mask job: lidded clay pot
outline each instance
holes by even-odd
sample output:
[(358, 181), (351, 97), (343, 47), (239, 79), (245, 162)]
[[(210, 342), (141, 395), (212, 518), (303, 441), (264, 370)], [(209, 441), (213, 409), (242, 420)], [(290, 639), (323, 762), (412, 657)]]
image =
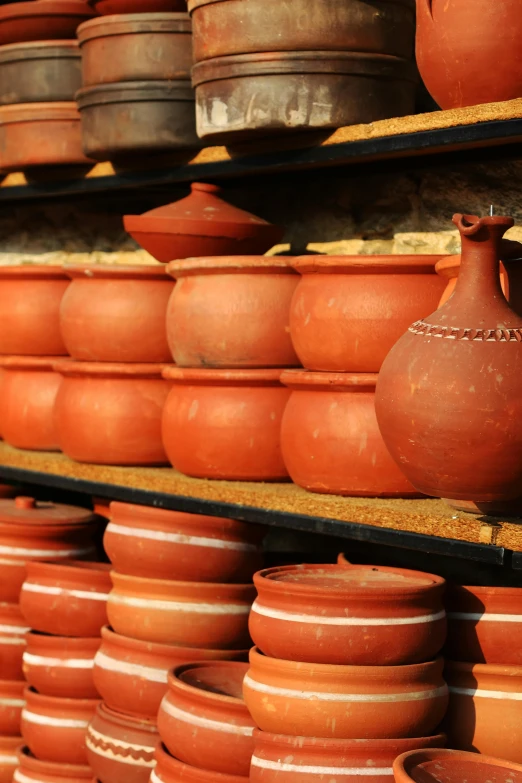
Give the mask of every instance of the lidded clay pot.
[(507, 780), (517, 783), (522, 783), (522, 765), (510, 763), (506, 760), (448, 749), (417, 749), (404, 753), (393, 761), (393, 772), (396, 783), (449, 783), (460, 783), (464, 780), (471, 780), (475, 783), (502, 783)]
[(13, 779), (13, 774), (19, 765), (19, 761), (17, 753), (18, 748), (23, 744), (23, 739), (18, 736), (12, 737), (0, 736), (0, 783), (12, 783)]
[(76, 29), (80, 23), (94, 15), (88, 4), (82, 0), (34, 0), (30, 2), (22, 2), (10, 3), (0, 6), (0, 45), (45, 40), (70, 40), (75, 38)]
[(94, 684), (93, 675), (94, 657), (100, 645), (101, 641), (99, 637), (90, 638), (57, 636), (31, 631), (26, 636), (27, 645), (23, 655), (23, 673), (28, 683), (43, 695), (84, 699), (98, 698), (99, 694)]
[(152, 783), (179, 783), (180, 780), (186, 783), (248, 783), (248, 777), (227, 774), (199, 768), (182, 762), (170, 755), (166, 749), (164, 744), (160, 742), (157, 747), (155, 754), (156, 766), (151, 776)]
[(13, 737), (18, 738), (20, 734), (21, 713), (25, 703), (24, 693), (26, 685), (22, 675), (21, 680), (0, 680), (0, 744), (2, 737)]
[(24, 43), (18, 43), (0, 47), (0, 105), (12, 104), (57, 101), (73, 101), (75, 93), (81, 86), (81, 55), (76, 39), (67, 41), (43, 41)]
[(446, 582), (440, 577), (418, 571), (373, 566), (309, 565), (292, 565), (267, 569), (254, 575), (254, 584), (258, 593), (249, 618), (249, 628), (254, 644), (270, 657), (310, 663), (375, 666), (407, 664), (429, 660), (441, 651), (446, 635), (446, 619), (442, 599)]
[[(22, 775), (23, 777), (23, 783), (42, 783), (42, 781), (57, 783), (96, 783), (93, 778), (93, 773), (89, 766), (85, 765), (75, 765), (44, 761), (35, 758), (27, 747), (19, 747), (18, 753), (19, 769), (19, 774), (14, 776), (13, 783), (22, 783)], [(23, 741), (19, 743), (23, 746)]]
[(294, 483), (312, 492), (350, 496), (415, 497), (419, 494), (406, 478), (388, 452), (378, 428), (374, 403), (377, 374), (361, 373), (334, 373), (288, 370), (281, 373), (281, 382), (292, 391), (281, 421), (281, 444), (285, 465)]
[(182, 762), (217, 772), (248, 777), (254, 744), (252, 736), (255, 726), (242, 697), (242, 684), (249, 664), (231, 661), (191, 663), (178, 667), (169, 673), (167, 692), (162, 701), (158, 715), (158, 727), (162, 740), (171, 754)]
[(26, 645), (25, 635), (30, 630), (18, 604), (0, 602), (0, 675), (3, 680), (23, 680), (22, 658)]
[(453, 217), (462, 237), (462, 260), (458, 283), (454, 293), (445, 305), (431, 315), (414, 323), (388, 354), (380, 372), (376, 393), (377, 420), (386, 445), (394, 459), (414, 486), (423, 493), (440, 497), (485, 502), (519, 497), (522, 478), (522, 442), (515, 434), (522, 423), (522, 318), (510, 308), (501, 291), (499, 275), (500, 242), (505, 231), (515, 223), (511, 217), (479, 217), (459, 214)]

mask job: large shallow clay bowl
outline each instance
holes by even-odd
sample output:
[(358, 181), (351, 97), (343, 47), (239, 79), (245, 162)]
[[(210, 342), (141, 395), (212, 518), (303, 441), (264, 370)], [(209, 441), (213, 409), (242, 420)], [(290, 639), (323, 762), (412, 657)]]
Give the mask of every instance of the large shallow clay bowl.
[(164, 371), (164, 377), (174, 383), (164, 406), (162, 429), (165, 449), (172, 466), (186, 475), (202, 478), (260, 481), (283, 480), (289, 478), (281, 453), (280, 434), (281, 420), (290, 392), (280, 382), (280, 371), (264, 369), (245, 370), (185, 369), (170, 367)]
[(26, 685), (23, 679), (18, 680), (0, 680), (0, 737), (18, 737), (20, 733), (21, 712), (25, 704), (24, 692)]
[(442, 601), (445, 583), (441, 577), (412, 570), (360, 565), (292, 565), (267, 569), (256, 574), (253, 579), (258, 592), (249, 619), (249, 628), (253, 641), (266, 655), (277, 658), (326, 664), (369, 665), (383, 666), (414, 663), (432, 659), (441, 650), (446, 634), (446, 618)]
[(22, 266), (0, 266), (0, 354), (42, 356), (65, 355), (67, 351), (61, 336), (59, 318), (60, 303), (69, 284), (69, 280), (61, 267), (29, 264)]
[(23, 744), (23, 740), (20, 736), (8, 737), (2, 736), (0, 739), (0, 783), (12, 783), (13, 779), (13, 774), (19, 765), (19, 761), (17, 753), (18, 748)]
[(98, 694), (93, 679), (94, 657), (102, 641), (98, 637), (91, 638), (54, 636), (33, 631), (26, 635), (27, 646), (23, 655), (23, 671), (26, 681), (43, 695), (83, 699), (97, 698)]
[(114, 465), (162, 465), (168, 462), (162, 442), (161, 429), (161, 419), (164, 404), (171, 386), (161, 375), (164, 365), (150, 364), (71, 362), (62, 362), (55, 365), (55, 369), (64, 376), (56, 400), (54, 414), (60, 448), (69, 457), (80, 462)]
[(288, 260), (282, 257), (244, 256), (190, 259), (171, 262), (167, 269), (177, 282), (167, 310), (167, 332), (169, 344), (176, 364), (181, 367), (224, 368), (287, 367), (300, 365), (289, 336), (289, 315), (291, 299), (299, 280)]
[(138, 639), (167, 644), (172, 644), (189, 647), (235, 649), (247, 646), (249, 641), (248, 628), (248, 615), (255, 593), (253, 584), (226, 584), (182, 582), (126, 576), (113, 571), (111, 575), (113, 582), (113, 588), (108, 599), (108, 613), (111, 626), (118, 633)]
[(93, 675), (96, 686), (106, 705), (114, 710), (143, 717), (156, 718), (161, 701), (167, 690), (167, 678), (169, 669), (191, 661), (218, 660), (247, 660), (248, 650), (221, 650), (184, 647), (134, 639), (116, 633), (105, 626), (102, 630), (102, 640), (100, 648), (95, 657)]
[(52, 562), (31, 562), (27, 564), (27, 578), (23, 585), (20, 600), (20, 606), (23, 614), (31, 628), (41, 632), (60, 636), (79, 637), (94, 637), (100, 635), (101, 627), (107, 623), (106, 605), (111, 583), (110, 578), (110, 565), (102, 563), (81, 561)]
[(186, 12), (186, 0), (89, 0), (89, 5), (98, 13), (102, 15), (133, 14), (169, 12)]
[(77, 41), (44, 41), (14, 44), (0, 47), (0, 104), (26, 103), (56, 101), (73, 101), (76, 92), (81, 86), (81, 56)]
[(154, 764), (154, 751), (159, 739), (155, 719), (138, 718), (113, 711), (102, 703), (98, 707), (95, 715), (89, 727), (86, 740), (88, 760), (96, 779), (103, 783), (148, 783)]
[(24, 650), (26, 646), (25, 634), (29, 631), (28, 625), (17, 604), (0, 602), (0, 677), (4, 680), (23, 680), (22, 659)]
[(171, 356), (167, 341), (165, 321), (168, 301), (174, 285), (162, 266), (91, 265), (65, 266), (65, 271), (72, 281), (62, 301), (60, 311), (60, 324), (62, 336), (68, 352), (72, 358), (85, 361), (116, 362), (170, 362)]
[(446, 711), (448, 700), (448, 689), (442, 677), (443, 662), (441, 658), (425, 663), (400, 666), (339, 666), (298, 662), (267, 657), (254, 647), (250, 653), (250, 669), (244, 680), (243, 691), (246, 704), (255, 723), (263, 731), (292, 735), (347, 739), (351, 738), (376, 739), (415, 737), (429, 734), (438, 726)]
[(93, 778), (92, 770), (86, 765), (75, 765), (44, 761), (35, 758), (27, 747), (20, 747), (18, 751), (19, 771), (15, 775), (12, 783), (52, 783), (87, 783), (96, 783)]
[(395, 783), (461, 783), (466, 780), (476, 783), (504, 783), (508, 780), (513, 783), (522, 783), (522, 765), (514, 764), (502, 759), (492, 757), (446, 749), (417, 749), (404, 753), (393, 761), (393, 770)]
[(284, 230), (227, 203), (219, 197), (222, 188), (214, 184), (192, 183), (190, 195), (174, 203), (154, 209), (142, 215), (124, 215), (124, 228), (139, 244), (160, 262), (166, 263), (172, 260), (199, 257), (242, 255), (261, 255), (282, 239)]
[(332, 373), (288, 370), (282, 373), (280, 381), (292, 391), (283, 415), (281, 430), (281, 443), (285, 464), (293, 482), (312, 492), (349, 496), (416, 497), (420, 495), (406, 478), (388, 452), (378, 428), (374, 403), (377, 374), (361, 373)]
[(190, 765), (186, 764), (170, 755), (163, 743), (158, 743), (155, 754), (156, 766), (151, 776), (152, 783), (178, 783), (182, 781), (185, 783), (247, 783), (248, 777), (234, 775), (216, 772), (211, 770), (203, 769)]
[(437, 307), (444, 285), (435, 272), (435, 263), (443, 256), (437, 255), (387, 255), (383, 256), (309, 256), (293, 259), (293, 266), (302, 276), (293, 298), (290, 315), (290, 329), (294, 346), (303, 366), (310, 370), (357, 373), (378, 372), (389, 350), (415, 320), (433, 312)]
[(253, 749), (253, 731), (255, 726), (242, 697), (242, 683), (248, 668), (248, 663), (230, 662), (202, 662), (180, 666), (169, 673), (168, 690), (161, 704), (158, 716), (158, 728), (162, 739), (171, 755), (188, 764), (227, 774), (248, 776)]
[(84, 0), (36, 0), (32, 2), (18, 2), (0, 6), (0, 45), (44, 40), (48, 41), (53, 40), (74, 39), (76, 30), (79, 24), (93, 16), (93, 12)]
[[(104, 548), (115, 570), (120, 573), (135, 576), (205, 582), (245, 582), (251, 580), (253, 573), (261, 567), (263, 558), (260, 544), (265, 533), (265, 528), (229, 519), (113, 502), (110, 509), (110, 520), (104, 535)], [(135, 557), (139, 546), (140, 558)]]

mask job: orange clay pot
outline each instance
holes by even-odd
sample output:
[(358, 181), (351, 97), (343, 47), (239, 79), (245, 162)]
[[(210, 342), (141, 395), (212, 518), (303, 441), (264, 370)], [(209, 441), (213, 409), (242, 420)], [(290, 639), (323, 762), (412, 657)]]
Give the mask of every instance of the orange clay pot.
[(276, 659), (262, 655), (256, 647), (250, 651), (250, 669), (244, 680), (243, 691), (246, 704), (255, 723), (263, 731), (298, 736), (374, 739), (417, 737), (432, 732), (444, 716), (448, 701), (448, 689), (442, 677), (443, 662), (441, 658), (425, 663), (403, 666), (339, 666), (298, 662)]
[[(104, 548), (116, 571), (126, 575), (203, 582), (242, 582), (251, 580), (253, 573), (262, 566), (263, 557), (260, 545), (265, 533), (264, 528), (229, 519), (114, 502), (110, 506), (110, 521), (104, 536)], [(140, 557), (135, 556), (139, 548)]]
[(168, 301), (174, 285), (162, 266), (127, 266), (90, 264), (79, 266), (65, 267), (65, 271), (72, 281), (63, 299), (60, 310), (60, 323), (63, 339), (69, 354), (75, 359), (86, 361), (115, 362), (169, 362), (171, 358), (167, 340), (165, 321)]
[(142, 717), (156, 718), (161, 701), (167, 690), (167, 677), (169, 669), (192, 661), (217, 660), (247, 660), (248, 650), (219, 650), (177, 646), (133, 639), (116, 633), (105, 626), (102, 630), (102, 640), (101, 645), (95, 657), (93, 675), (96, 686), (106, 705), (113, 710)]
[(327, 373), (288, 370), (282, 373), (280, 381), (292, 391), (283, 415), (281, 429), (281, 446), (286, 467), (294, 483), (312, 492), (350, 496), (379, 497), (418, 497), (419, 494), (406, 478), (388, 452), (378, 428), (374, 405), (377, 374)]
[(37, 693), (34, 688), (28, 687), (25, 692), (26, 706), (22, 712), (22, 734), (27, 745), (34, 756), (40, 760), (76, 765), (83, 765), (87, 763), (85, 740), (88, 725), (92, 719), (99, 701), (87, 699), (74, 699), (45, 696)]
[(21, 713), (25, 703), (24, 693), (26, 684), (22, 678), (21, 680), (0, 680), (0, 743), (2, 737), (18, 737), (20, 733)]
[(37, 265), (26, 265), (22, 266), (0, 266), (0, 354), (49, 356), (68, 354), (60, 333), (59, 316), (60, 303), (69, 284), (69, 280), (61, 267)]
[(22, 659), (26, 644), (25, 635), (30, 629), (17, 604), (2, 603), (0, 605), (0, 677), (4, 680), (23, 680)]
[(137, 639), (189, 647), (228, 649), (249, 646), (248, 615), (255, 594), (254, 586), (249, 584), (226, 584), (183, 582), (125, 576), (112, 571), (111, 575), (113, 584), (107, 607), (110, 624), (117, 633)]
[(158, 716), (158, 727), (162, 740), (171, 754), (182, 762), (217, 772), (248, 777), (253, 749), (253, 732), (255, 725), (251, 718), (242, 696), (242, 683), (248, 668), (248, 663), (230, 662), (204, 662), (187, 664), (170, 671), (168, 679), (168, 690), (161, 704)]
[(3, 375), (0, 387), (0, 418), (3, 438), (9, 445), (22, 449), (49, 451), (59, 450), (58, 442), (53, 415), (54, 405), (62, 377), (52, 370), (57, 357), (6, 356), (0, 359), (0, 365), (3, 369)]
[(432, 659), (441, 650), (446, 634), (446, 619), (442, 600), (445, 582), (441, 577), (411, 570), (369, 566), (315, 565), (292, 565), (261, 570), (253, 578), (258, 594), (249, 618), (249, 630), (254, 642), (265, 654), (275, 658), (326, 664), (377, 666), (415, 663)]
[(66, 561), (62, 563), (56, 562), (31, 562), (27, 564), (27, 578), (23, 585), (20, 598), (20, 608), (27, 622), (33, 630), (60, 636), (79, 637), (95, 637), (100, 635), (101, 627), (107, 623), (107, 599), (111, 584), (110, 577), (110, 565), (96, 562)]
[(0, 736), (0, 783), (12, 783), (13, 779), (13, 775), (19, 764), (17, 752), (18, 748), (23, 744), (23, 739), (17, 736), (13, 737), (4, 737)]
[(169, 303), (167, 318), (167, 330), (169, 343), (175, 362), (179, 367), (252, 368), (299, 366), (289, 333), (289, 317), (291, 298), (300, 279), (285, 257), (234, 256), (227, 257), (201, 258), (170, 262), (168, 272), (178, 281)]
[(293, 297), (290, 314), (290, 331), (295, 350), (303, 366), (311, 370), (338, 372), (377, 373), (387, 353), (412, 322), (431, 312), (436, 308), (445, 284), (435, 273), (435, 263), (443, 256), (435, 255), (385, 255), (381, 256), (306, 256), (294, 259), (292, 263), (302, 277)]
[(33, 756), (27, 747), (20, 747), (18, 753), (19, 767), (19, 771), (13, 779), (13, 783), (95, 783), (92, 771), (87, 765), (75, 765), (54, 763), (46, 761), (40, 761)]
[(522, 783), (522, 766), (513, 764), (504, 760), (476, 754), (442, 749), (419, 749), (402, 754), (393, 762), (393, 772), (396, 783), (460, 783), (467, 780), (477, 783), (504, 783), (508, 780), (512, 783)]
[(100, 637), (91, 638), (54, 636), (32, 631), (26, 635), (27, 646), (23, 655), (23, 673), (28, 683), (43, 695), (83, 699), (99, 698), (93, 679), (94, 657), (100, 645)]
[(183, 763), (169, 754), (163, 743), (159, 743), (155, 751), (156, 766), (151, 775), (151, 783), (191, 783), (248, 783), (248, 777), (226, 774), (199, 768)]
[(190, 476), (213, 479), (273, 481), (288, 478), (281, 451), (280, 438), (281, 419), (290, 391), (281, 385), (279, 370), (190, 370), (171, 367), (164, 370), (164, 377), (174, 383), (165, 405), (162, 428), (164, 445), (171, 464), (179, 471)]
[(55, 365), (55, 369), (64, 376), (55, 404), (55, 423), (61, 448), (68, 457), (80, 462), (111, 465), (161, 465), (168, 462), (161, 440), (161, 419), (163, 407), (171, 385), (160, 376), (164, 365), (154, 364), (111, 364), (79, 362), (62, 362)]

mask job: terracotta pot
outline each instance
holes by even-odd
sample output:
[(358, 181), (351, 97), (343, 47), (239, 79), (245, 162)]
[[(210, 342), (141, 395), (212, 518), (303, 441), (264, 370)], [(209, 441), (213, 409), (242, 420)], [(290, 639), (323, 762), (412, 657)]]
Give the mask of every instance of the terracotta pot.
[(36, 692), (31, 686), (25, 689), (26, 706), (22, 711), (22, 734), (32, 754), (40, 760), (76, 765), (83, 765), (87, 763), (87, 754), (85, 742), (87, 728), (100, 701), (92, 699), (73, 699), (44, 696)]
[(191, 22), (187, 13), (141, 13), (98, 17), (81, 25), (77, 33), (82, 52), (83, 86), (90, 86), (116, 82), (158, 80), (189, 80), (192, 64), (192, 45)]
[(291, 299), (299, 279), (284, 257), (267, 258), (260, 256), (233, 257), (203, 258), (170, 262), (168, 272), (178, 281), (169, 302), (167, 317), (167, 331), (170, 348), (176, 364), (181, 367), (251, 368), (298, 366), (299, 362), (292, 345), (289, 333), (289, 315)]
[[(24, 691), (26, 686), (25, 680), (0, 680), (0, 757), (2, 747), (1, 743), (3, 738), (18, 738), (20, 734), (21, 714), (22, 710), (25, 705)], [(0, 781), (2, 781), (1, 774)]]
[(0, 388), (0, 417), (3, 439), (10, 445), (20, 449), (51, 451), (59, 450), (58, 440), (53, 415), (55, 399), (61, 382), (61, 376), (54, 372), (53, 367), (58, 357), (7, 356), (0, 358), (0, 365), (4, 371)]
[(171, 356), (167, 340), (165, 323), (168, 301), (174, 285), (161, 266), (125, 266), (92, 264), (66, 267), (65, 271), (72, 281), (62, 301), (60, 311), (60, 325), (63, 339), (69, 354), (75, 359), (87, 361), (114, 362), (170, 362)]
[(23, 652), (26, 646), (25, 634), (30, 630), (17, 604), (6, 603), (0, 602), (0, 675), (3, 680), (23, 680), (22, 661)]
[(85, 1), (81, 0), (36, 0), (32, 2), (9, 3), (0, 7), (0, 45), (43, 40), (49, 41), (53, 40), (74, 39), (76, 29), (80, 23), (94, 15)]
[(27, 577), (22, 587), (20, 598), (20, 607), (23, 615), (32, 629), (43, 633), (73, 637), (95, 637), (100, 635), (101, 627), (107, 623), (107, 599), (111, 584), (109, 564), (71, 560), (62, 562), (28, 562), (27, 567)]
[(106, 705), (113, 710), (142, 717), (156, 718), (161, 701), (167, 690), (167, 676), (169, 669), (192, 661), (215, 660), (247, 660), (247, 650), (219, 650), (185, 647), (142, 641), (117, 634), (108, 627), (103, 627), (102, 632), (102, 644), (95, 658), (93, 674), (96, 686)]
[(253, 585), (182, 582), (126, 576), (113, 571), (111, 575), (113, 582), (113, 587), (108, 600), (108, 612), (110, 624), (117, 633), (146, 641), (190, 647), (229, 649), (248, 646), (249, 639), (247, 627), (248, 615), (255, 593)]
[(87, 733), (87, 747), (88, 761), (97, 780), (102, 783), (148, 783), (154, 764), (154, 751), (159, 739), (155, 720), (142, 719), (115, 712), (102, 703), (98, 707)]
[(243, 777), (202, 769), (186, 764), (171, 756), (167, 751), (163, 744), (160, 742), (155, 751), (156, 766), (151, 775), (151, 783), (178, 783), (183, 780), (186, 783), (247, 783), (249, 777)]
[(60, 334), (59, 314), (60, 302), (70, 282), (61, 267), (38, 265), (26, 265), (22, 266), (0, 266), (0, 354), (41, 356), (64, 355), (67, 351)]
[(238, 255), (261, 255), (282, 239), (284, 230), (225, 202), (219, 195), (223, 190), (215, 184), (192, 183), (190, 195), (174, 203), (157, 208), (138, 216), (134, 215), (124, 215), (124, 227), (133, 238), (158, 261), (166, 263), (178, 258)]
[(250, 669), (244, 680), (243, 691), (246, 704), (256, 725), (263, 731), (298, 736), (308, 736), (345, 739), (378, 739), (415, 737), (430, 733), (437, 727), (444, 715), (448, 701), (448, 689), (442, 677), (443, 662), (441, 658), (425, 663), (403, 666), (338, 666), (323, 664), (313, 664), (268, 658), (254, 648), (250, 652)]
[(22, 737), (0, 737), (0, 783), (12, 783), (13, 779), (13, 775), (19, 764), (17, 753), (18, 747), (24, 743)]
[(384, 740), (355, 740), (294, 737), (273, 734), (254, 730), (254, 751), (250, 773), (250, 783), (295, 783), (299, 776), (312, 783), (321, 783), (332, 778), (341, 783), (393, 783), (392, 763), (399, 754), (413, 749), (445, 746), (446, 737), (442, 734), (428, 737)]
[(190, 476), (215, 479), (273, 481), (288, 478), (281, 451), (280, 436), (281, 418), (290, 393), (280, 382), (280, 370), (243, 370), (183, 369), (171, 367), (164, 370), (164, 377), (174, 382), (164, 408), (162, 428), (164, 446), (171, 464), (179, 471)]
[(376, 414), (383, 438), (392, 456), (414, 486), (427, 495), (480, 502), (503, 501), (519, 496), (522, 477), (522, 444), (512, 438), (513, 427), (522, 421), (522, 356), (513, 347), (522, 340), (522, 319), (508, 305), (501, 291), (498, 270), (501, 237), (514, 221), (508, 217), (483, 217), (455, 215), (453, 219), (462, 237), (462, 260), (459, 284), (450, 300), (440, 309), (421, 321), (416, 321), (390, 352), (381, 369), (376, 392)]
[(185, 0), (89, 0), (89, 5), (98, 13), (103, 15), (122, 14), (152, 13), (167, 12), (181, 12), (186, 11), (186, 4)]
[[(104, 548), (116, 571), (123, 574), (134, 576), (204, 582), (245, 582), (251, 579), (254, 572), (262, 567), (263, 557), (260, 545), (265, 533), (263, 527), (223, 518), (114, 502), (111, 505), (111, 518), (104, 535)], [(135, 556), (139, 547), (140, 557)]]
[(42, 41), (26, 43), (18, 43), (0, 47), (0, 105), (12, 104), (57, 101), (73, 101), (76, 92), (82, 85), (81, 68), (81, 57), (77, 41)]
[(168, 462), (162, 442), (161, 431), (162, 410), (171, 385), (160, 376), (164, 365), (156, 364), (123, 364), (76, 362), (63, 362), (55, 365), (55, 369), (64, 376), (56, 401), (54, 414), (60, 447), (68, 457), (80, 462), (111, 465), (162, 465)]
[(14, 500), (0, 499), (0, 556), (2, 563), (0, 570), (0, 595), (9, 602), (18, 603), (22, 585), (26, 577), (26, 562), (33, 560), (50, 559), (85, 558), (95, 556), (96, 548), (93, 540), (98, 524), (91, 512), (85, 509), (53, 503), (48, 501), (37, 501), (33, 498), (19, 496)]
[(517, 783), (522, 782), (522, 765), (516, 765), (500, 759), (452, 750), (438, 749), (423, 749), (410, 751), (399, 756), (393, 763), (393, 771), (396, 783), (428, 783), (432, 781), (443, 781), (447, 783), (456, 783), (466, 779), (481, 783), (501, 783), (507, 779)]
[(94, 657), (101, 643), (100, 638), (81, 638), (47, 635), (32, 631), (26, 635), (27, 646), (23, 655), (23, 673), (28, 683), (43, 695), (81, 699), (100, 698), (93, 681)]
[(329, 494), (370, 497), (418, 497), (418, 493), (402, 473), (390, 455), (384, 443), (377, 424), (374, 403), (377, 374), (327, 373), (289, 370), (282, 373), (280, 381), (292, 391), (283, 415), (281, 427), (281, 446), (286, 467), (294, 483), (310, 491)]
[(293, 298), (290, 313), (290, 329), (294, 346), (303, 366), (311, 370), (359, 373), (378, 372), (388, 352), (414, 319), (422, 317), (436, 308), (444, 285), (435, 272), (435, 264), (443, 255), (383, 255), (379, 256), (309, 256), (293, 259), (292, 264), (302, 276)]
[(242, 683), (248, 668), (248, 663), (231, 662), (188, 663), (171, 671), (168, 678), (168, 690), (161, 704), (158, 715), (158, 730), (163, 741), (170, 753), (179, 760), (190, 765), (227, 774), (248, 777), (254, 745), (252, 735), (255, 727), (242, 696)]
[(441, 650), (446, 634), (446, 619), (442, 599), (445, 581), (440, 577), (417, 571), (372, 566), (332, 565), (300, 565), (269, 568), (257, 573), (253, 580), (259, 595), (253, 605), (249, 620), (249, 630), (255, 644), (268, 656), (310, 663), (376, 666), (416, 663), (432, 659)]
[(106, 519), (110, 519), (110, 508), (111, 502), (109, 498), (93, 497), (92, 500), (94, 513), (101, 517)]
[(13, 783), (58, 783), (95, 783), (91, 768), (85, 765), (75, 765), (49, 762), (36, 759), (31, 753), (27, 747), (21, 747), (18, 752), (19, 768), (13, 779)]

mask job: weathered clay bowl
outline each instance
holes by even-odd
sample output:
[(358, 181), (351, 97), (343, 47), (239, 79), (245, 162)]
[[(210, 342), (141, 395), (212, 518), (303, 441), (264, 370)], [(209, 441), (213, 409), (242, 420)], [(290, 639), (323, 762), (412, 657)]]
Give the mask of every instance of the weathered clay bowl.
[(25, 634), (30, 630), (26, 621), (20, 610), (18, 604), (0, 602), (0, 677), (4, 680), (23, 680), (22, 659), (24, 650), (26, 646)]
[(522, 783), (522, 765), (511, 763), (503, 759), (493, 757), (447, 749), (418, 749), (404, 753), (393, 761), (393, 771), (395, 783), (460, 783), (467, 780), (477, 783), (504, 783), (508, 780), (512, 783)]
[(99, 698), (93, 679), (94, 657), (102, 640), (98, 637), (90, 638), (55, 636), (32, 631), (25, 636), (27, 645), (23, 655), (23, 673), (28, 683), (43, 695), (80, 699)]
[(0, 680), (0, 738), (5, 737), (18, 737), (20, 733), (21, 712), (25, 704), (24, 692), (26, 685), (23, 679), (17, 680)]
[(19, 765), (19, 761), (17, 753), (18, 748), (23, 744), (23, 739), (18, 736), (0, 736), (0, 783), (12, 783), (13, 779), (13, 774)]
[(75, 38), (76, 29), (80, 23), (95, 15), (84, 0), (35, 0), (31, 2), (24, 2), (10, 3), (0, 6), (0, 45), (24, 42), (60, 40), (70, 40)]
[(92, 771), (88, 765), (75, 765), (44, 761), (35, 758), (27, 747), (20, 747), (18, 751), (19, 770), (17, 775), (13, 778), (13, 783), (52, 783), (86, 783), (95, 783)]
[(82, 85), (81, 66), (81, 56), (77, 41), (40, 41), (0, 46), (0, 105), (38, 102), (61, 101), (73, 101), (76, 92)]
[(227, 774), (199, 768), (182, 762), (170, 755), (163, 743), (159, 743), (156, 749), (155, 755), (156, 765), (153, 776), (155, 783), (179, 783), (181, 780), (184, 783), (248, 783), (248, 777)]
[(102, 15), (106, 15), (148, 13), (171, 12), (186, 12), (186, 0), (89, 0), (89, 5), (98, 13)]

